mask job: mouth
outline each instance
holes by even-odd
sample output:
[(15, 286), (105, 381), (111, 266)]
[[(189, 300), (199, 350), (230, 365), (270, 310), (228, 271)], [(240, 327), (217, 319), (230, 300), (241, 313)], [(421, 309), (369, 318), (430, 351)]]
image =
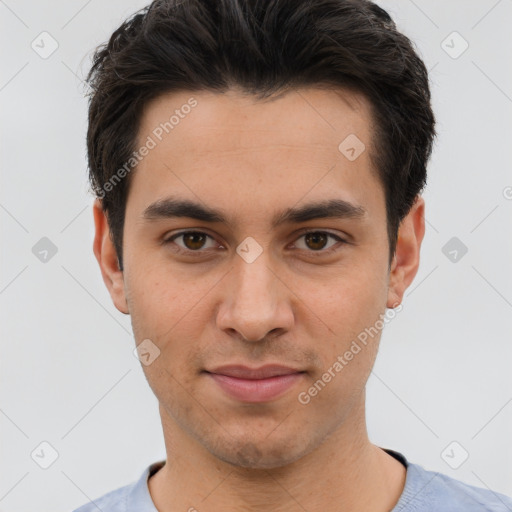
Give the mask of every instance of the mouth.
[(254, 369), (244, 366), (236, 365), (238, 366), (224, 366), (205, 372), (224, 393), (238, 401), (249, 403), (260, 403), (274, 400), (282, 396), (298, 382), (303, 379), (305, 372), (297, 369), (278, 365), (268, 365)]

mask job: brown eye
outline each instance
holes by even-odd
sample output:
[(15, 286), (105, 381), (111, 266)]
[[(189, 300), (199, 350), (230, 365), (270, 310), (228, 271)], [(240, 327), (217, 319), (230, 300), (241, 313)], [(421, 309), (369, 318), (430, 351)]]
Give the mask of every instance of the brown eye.
[(193, 250), (201, 249), (206, 239), (206, 235), (202, 233), (192, 232), (182, 234), (183, 238), (183, 242), (186, 248)]
[(305, 241), (307, 246), (312, 249), (317, 250), (323, 249), (327, 243), (328, 237), (325, 233), (309, 233), (305, 235)]
[[(331, 248), (336, 245), (336, 242), (344, 243), (344, 240), (337, 236), (331, 233), (319, 231), (311, 231), (303, 234), (299, 239), (304, 239), (304, 243), (305, 247), (298, 247), (299, 249), (303, 249), (309, 252), (318, 252), (321, 254), (325, 254), (331, 252)], [(334, 243), (327, 247), (328, 241), (330, 237), (333, 241), (334, 239)]]
[[(205, 245), (208, 239), (214, 240), (211, 236), (205, 233), (197, 231), (185, 231), (176, 234), (170, 237), (162, 243), (171, 245), (174, 244), (178, 253), (192, 253), (196, 252), (201, 253), (206, 251), (200, 249), (208, 249), (214, 246), (207, 247)], [(178, 240), (182, 238), (182, 243), (176, 243), (175, 240)]]

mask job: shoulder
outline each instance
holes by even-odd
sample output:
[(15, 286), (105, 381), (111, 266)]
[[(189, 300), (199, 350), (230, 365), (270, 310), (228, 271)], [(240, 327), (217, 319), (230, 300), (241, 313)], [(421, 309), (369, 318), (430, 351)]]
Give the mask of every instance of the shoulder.
[(512, 498), (489, 489), (470, 485), (441, 473), (427, 470), (421, 466), (408, 462), (406, 485), (403, 493), (393, 512), (419, 512), (435, 510), (439, 512), (455, 512), (459, 511), (470, 512), (512, 512)]
[(92, 500), (76, 509), (72, 512), (96, 512), (100, 510), (104, 512), (127, 512), (127, 497), (132, 491), (136, 483), (132, 483), (111, 491), (96, 499)]
[(118, 488), (107, 493), (100, 497), (90, 501), (73, 511), (74, 512), (112, 512), (138, 512), (142, 510), (146, 512), (157, 512), (150, 495), (148, 487), (148, 478), (160, 469), (165, 463), (165, 461), (158, 461), (145, 468), (138, 480), (127, 485)]

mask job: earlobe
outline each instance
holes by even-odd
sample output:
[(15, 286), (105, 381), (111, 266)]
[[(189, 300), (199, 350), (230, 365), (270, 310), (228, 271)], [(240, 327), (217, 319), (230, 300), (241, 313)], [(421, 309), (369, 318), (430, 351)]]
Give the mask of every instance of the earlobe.
[(404, 293), (415, 277), (419, 267), (420, 257), (420, 250), (425, 230), (425, 216), (424, 218), (425, 204), (424, 200), (421, 196), (417, 196), (416, 200), (407, 216), (401, 221), (395, 253), (390, 270), (389, 278), (387, 308), (395, 308), (402, 302)]
[(95, 199), (93, 206), (93, 211), (95, 227), (95, 235), (93, 245), (93, 251), (99, 264), (104, 283), (105, 283), (115, 306), (119, 311), (125, 314), (129, 314), (128, 304), (126, 298), (123, 273), (119, 267), (117, 255), (112, 239), (106, 216), (102, 208), (102, 204), (100, 199)]

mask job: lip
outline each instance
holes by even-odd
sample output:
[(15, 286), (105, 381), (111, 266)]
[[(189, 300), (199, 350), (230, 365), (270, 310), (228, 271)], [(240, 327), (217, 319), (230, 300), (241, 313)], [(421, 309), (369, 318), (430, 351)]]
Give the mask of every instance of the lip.
[(288, 375), (294, 373), (298, 373), (302, 370), (275, 364), (269, 364), (256, 368), (252, 368), (242, 365), (229, 365), (221, 366), (211, 370), (208, 370), (209, 373), (223, 375), (231, 377), (235, 377), (241, 379), (264, 379), (276, 376)]
[(242, 365), (232, 365), (219, 367), (206, 373), (227, 395), (239, 401), (246, 402), (259, 403), (268, 401), (279, 398), (281, 396), (303, 378), (304, 371), (279, 365), (268, 365), (258, 368), (253, 369)]

